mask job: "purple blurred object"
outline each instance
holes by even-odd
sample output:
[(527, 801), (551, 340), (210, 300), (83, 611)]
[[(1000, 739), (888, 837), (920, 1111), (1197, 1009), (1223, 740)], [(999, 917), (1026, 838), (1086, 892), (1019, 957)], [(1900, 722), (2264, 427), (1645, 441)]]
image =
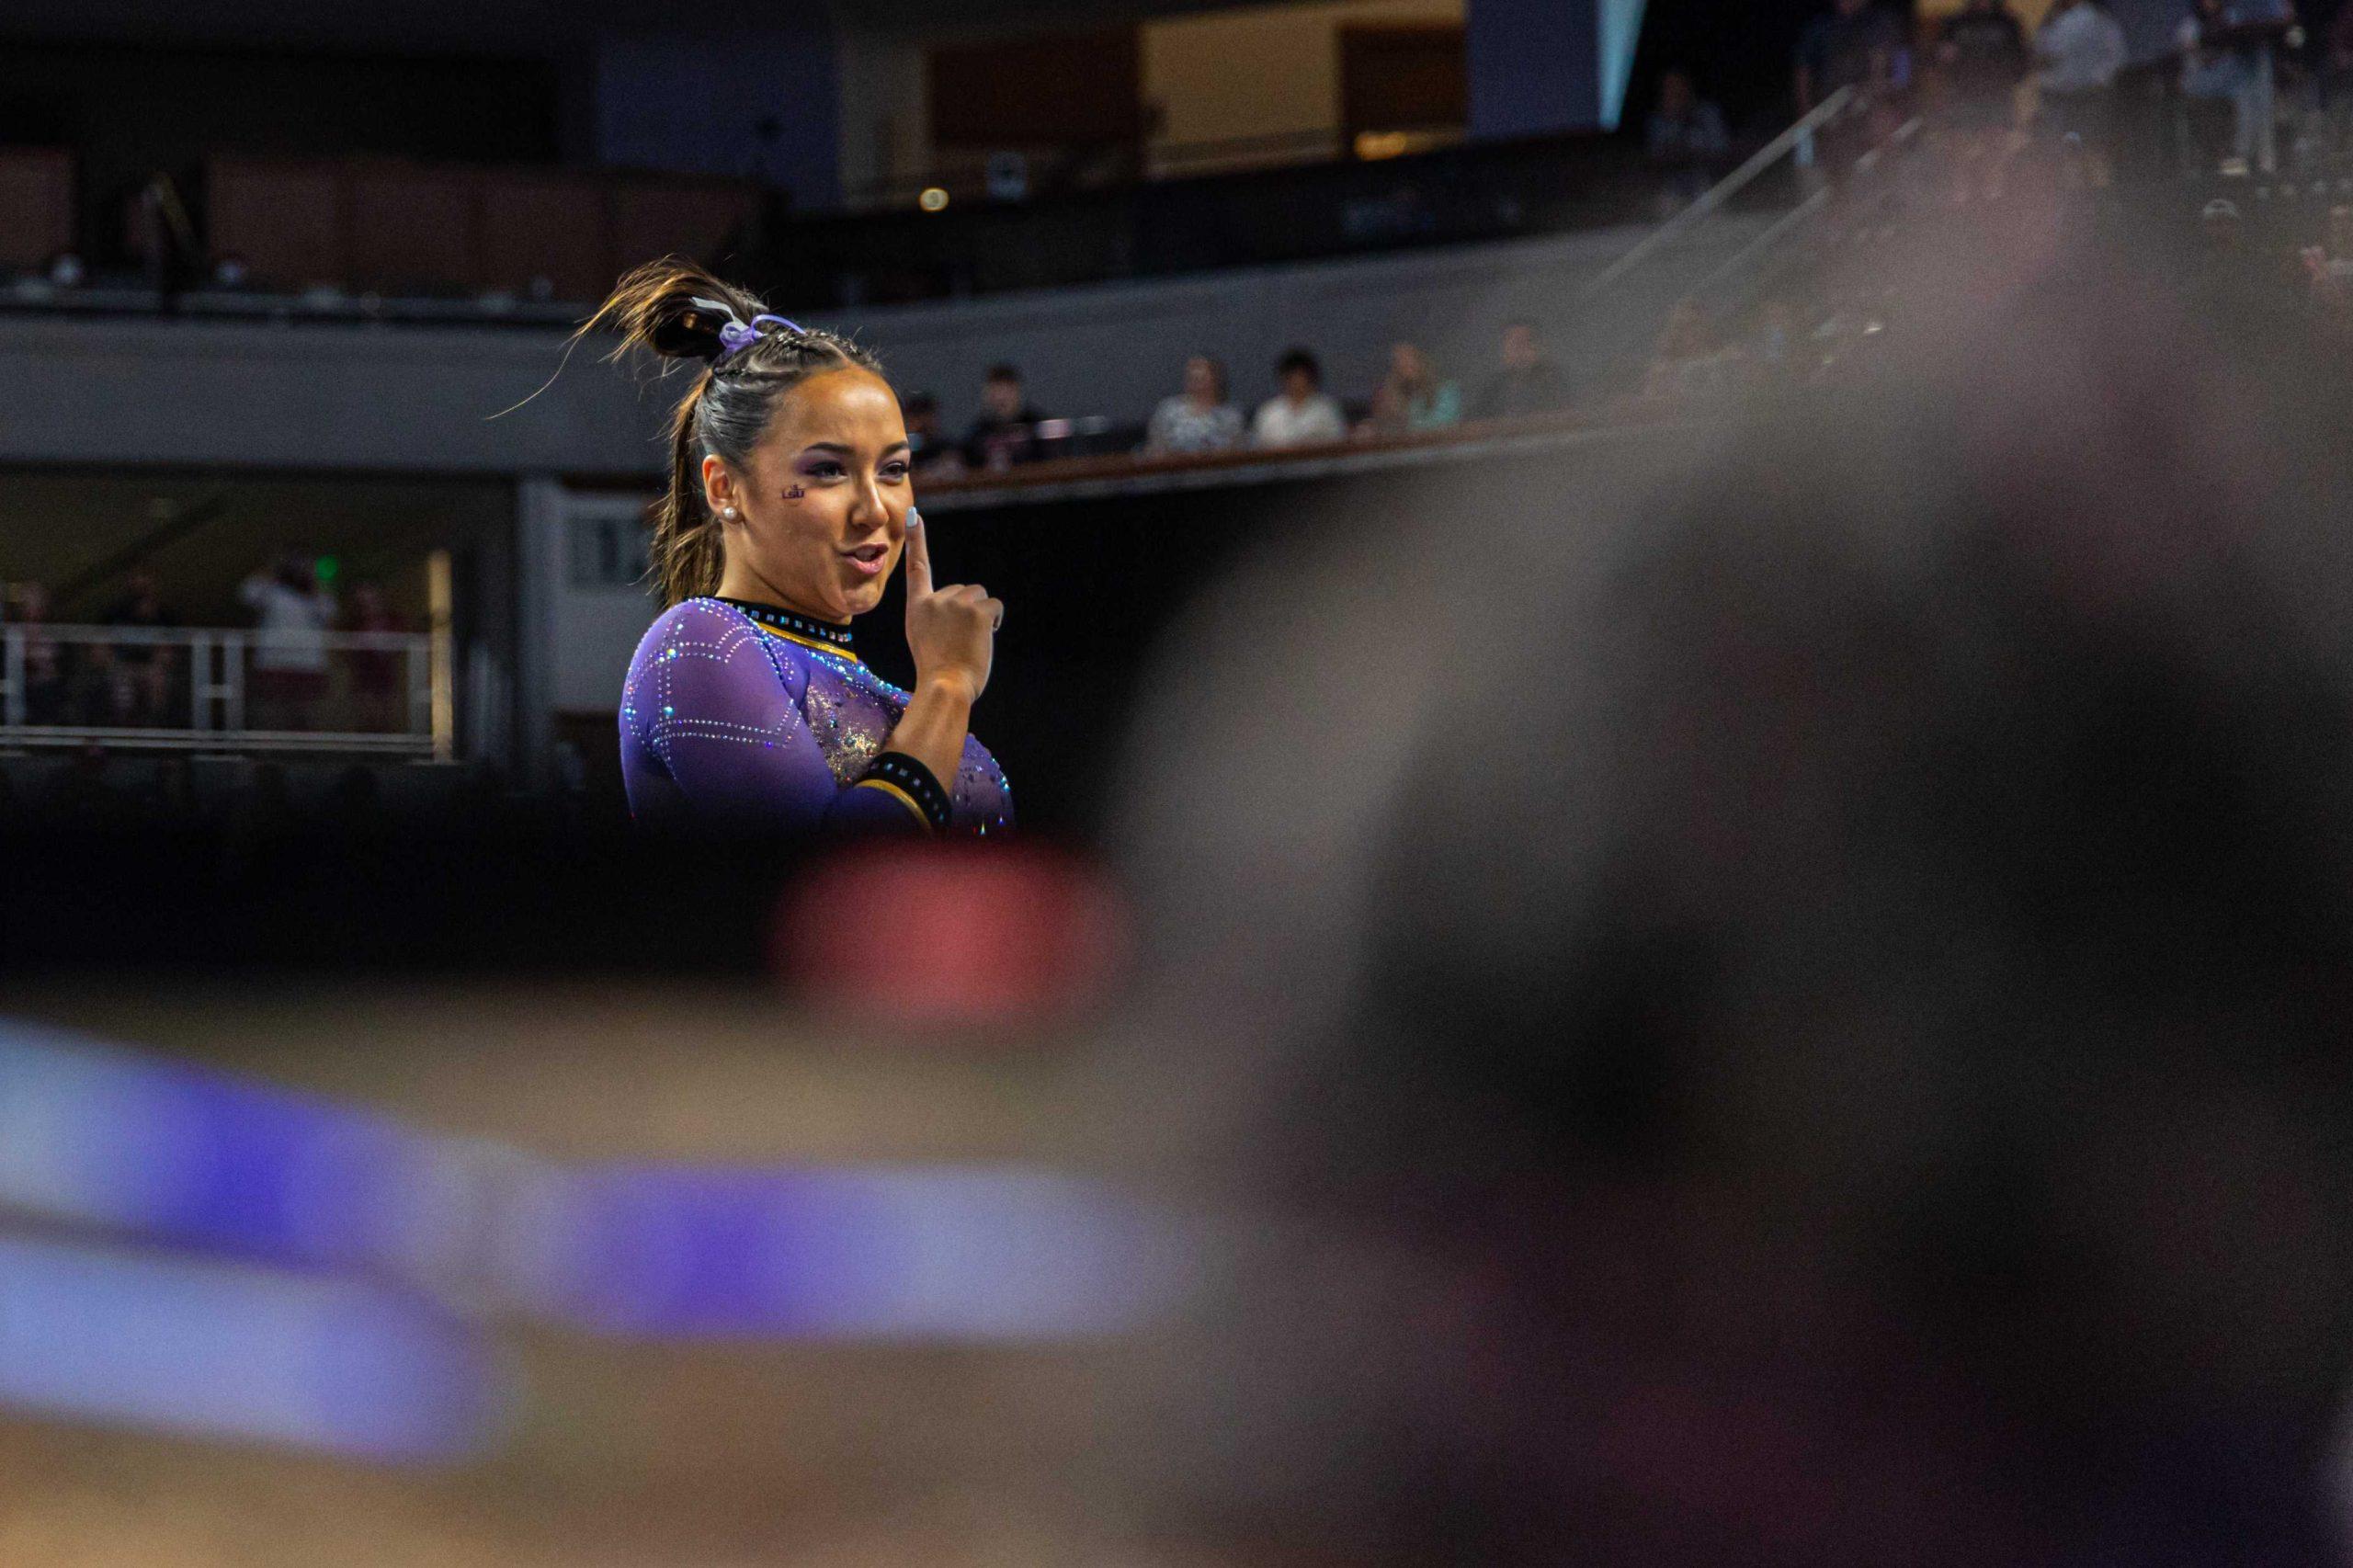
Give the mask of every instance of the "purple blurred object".
[(496, 1435), (506, 1385), (484, 1346), (462, 1324), (411, 1299), (347, 1281), (183, 1257), (135, 1256), (53, 1241), (0, 1237), (0, 1403), (38, 1415), (202, 1437), (252, 1440), (381, 1461), (454, 1460), (484, 1448)]
[(1047, 1172), (1015, 1168), (938, 1167), (798, 1170), (606, 1167), (586, 1173), (568, 1195), (577, 1208), (549, 1232), (569, 1244), (544, 1250), (533, 1304), (541, 1314), (607, 1334), (649, 1337), (994, 1341), (1052, 1340), (1120, 1333), (1159, 1314), (1173, 1298), (1181, 1268), (1171, 1229), (1093, 1184)]
[(496, 1142), (432, 1136), (390, 1118), (64, 1034), (0, 1022), (0, 1214), (168, 1243), (221, 1256), (337, 1272), (495, 1312), (515, 1312), (629, 1336), (1034, 1340), (1116, 1332), (1160, 1311), (1176, 1288), (1180, 1250), (1169, 1227), (1097, 1184), (1044, 1170), (1010, 1166), (732, 1168), (561, 1165)]

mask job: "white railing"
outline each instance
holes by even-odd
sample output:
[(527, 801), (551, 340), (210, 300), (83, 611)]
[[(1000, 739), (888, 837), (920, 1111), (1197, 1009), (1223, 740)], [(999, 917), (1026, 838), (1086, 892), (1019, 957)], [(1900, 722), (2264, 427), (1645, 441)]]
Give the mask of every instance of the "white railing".
[(13, 623), (0, 623), (0, 749), (88, 744), (222, 752), (364, 752), (449, 761), (454, 754), (449, 633), (302, 632)]

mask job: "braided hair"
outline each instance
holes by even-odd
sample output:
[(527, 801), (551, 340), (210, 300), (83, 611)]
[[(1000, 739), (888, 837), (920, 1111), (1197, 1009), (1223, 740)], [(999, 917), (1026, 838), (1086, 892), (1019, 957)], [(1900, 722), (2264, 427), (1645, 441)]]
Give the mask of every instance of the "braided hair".
[(873, 354), (832, 332), (808, 330), (763, 312), (761, 301), (687, 261), (672, 256), (639, 267), (620, 279), (613, 293), (574, 336), (603, 328), (619, 335), (614, 359), (639, 347), (666, 359), (698, 359), (705, 366), (677, 407), (668, 430), (671, 458), (668, 491), (655, 507), (651, 556), (666, 606), (717, 591), (725, 566), (721, 529), (706, 502), (700, 467), (706, 454), (745, 465), (770, 425), (778, 402), (791, 388), (816, 374), (851, 367), (882, 374)]

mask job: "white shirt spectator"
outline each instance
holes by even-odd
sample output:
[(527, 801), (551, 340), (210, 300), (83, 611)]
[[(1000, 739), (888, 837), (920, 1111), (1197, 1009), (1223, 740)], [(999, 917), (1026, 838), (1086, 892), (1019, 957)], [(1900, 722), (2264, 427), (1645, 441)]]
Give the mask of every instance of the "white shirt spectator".
[(252, 665), (256, 670), (323, 673), (328, 668), (324, 635), (333, 627), (338, 608), (334, 595), (322, 587), (306, 592), (293, 587), (266, 573), (247, 579), (239, 590), (242, 600), (259, 613)]
[(1283, 448), (1340, 442), (1347, 437), (1346, 421), (1336, 402), (1327, 394), (1316, 392), (1299, 403), (1281, 394), (1267, 400), (1257, 409), (1253, 426), (1253, 443), (1259, 448)]
[(2120, 23), (2097, 5), (2079, 5), (2050, 19), (2036, 35), (2033, 47), (2044, 64), (2039, 79), (2042, 90), (2063, 95), (2109, 88), (2128, 60), (2128, 44)]

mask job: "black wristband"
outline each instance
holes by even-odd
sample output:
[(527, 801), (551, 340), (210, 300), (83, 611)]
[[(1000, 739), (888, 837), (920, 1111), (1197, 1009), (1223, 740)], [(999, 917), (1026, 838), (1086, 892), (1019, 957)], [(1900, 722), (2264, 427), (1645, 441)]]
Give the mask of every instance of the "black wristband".
[(949, 821), (949, 797), (931, 770), (921, 761), (904, 752), (886, 751), (878, 754), (860, 776), (858, 786), (887, 788), (915, 807), (934, 832), (945, 832)]

